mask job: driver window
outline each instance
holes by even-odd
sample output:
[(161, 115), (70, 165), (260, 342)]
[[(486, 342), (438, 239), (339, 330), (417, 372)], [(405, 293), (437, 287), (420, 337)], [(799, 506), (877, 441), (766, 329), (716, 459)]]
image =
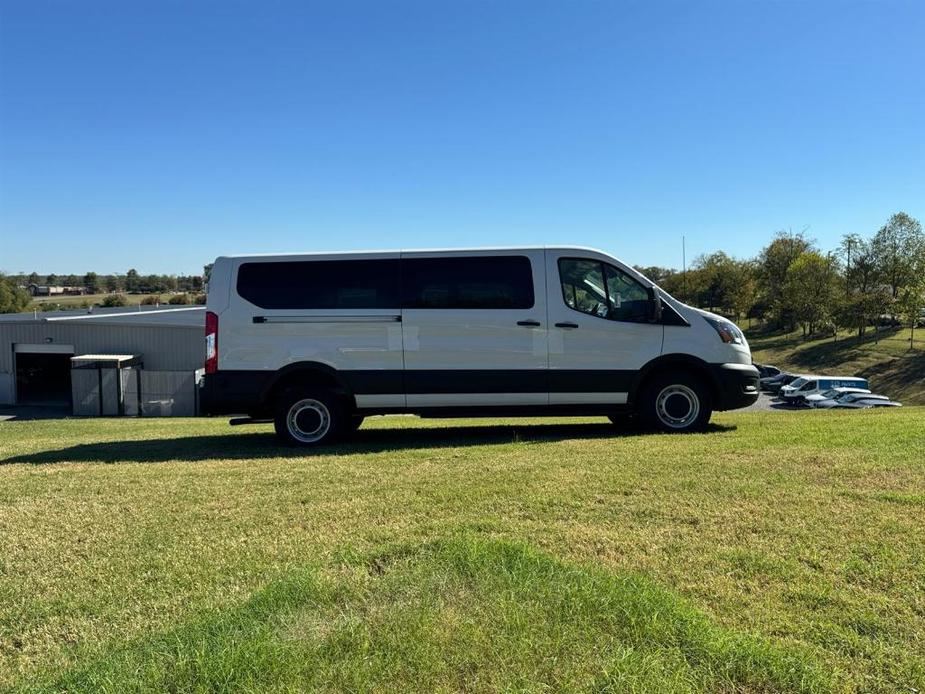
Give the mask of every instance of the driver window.
[(561, 283), (564, 301), (572, 309), (602, 318), (607, 316), (608, 311), (606, 291), (602, 264), (596, 261), (575, 259), (560, 259), (559, 266)]
[(575, 310), (598, 317), (616, 321), (637, 322), (648, 322), (650, 298), (647, 289), (633, 278), (616, 268), (595, 260), (575, 259), (564, 258), (559, 260), (559, 269), (563, 298), (567, 306)]
[(648, 321), (650, 299), (648, 291), (632, 277), (612, 266), (606, 264), (605, 268), (606, 274), (608, 298), (610, 306), (608, 317), (614, 320), (622, 321), (643, 322)]

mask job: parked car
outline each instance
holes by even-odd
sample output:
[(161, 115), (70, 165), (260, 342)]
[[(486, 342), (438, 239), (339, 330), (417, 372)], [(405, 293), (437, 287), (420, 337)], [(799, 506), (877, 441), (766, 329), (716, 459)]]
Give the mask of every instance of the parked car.
[(869, 384), (866, 378), (854, 377), (806, 376), (782, 387), (780, 391), (780, 396), (783, 401), (792, 404), (801, 404), (808, 395), (818, 394), (836, 387), (848, 387), (864, 389), (869, 391)]
[(861, 388), (845, 387), (836, 387), (821, 393), (816, 393), (805, 396), (804, 403), (812, 407), (817, 403), (828, 400), (832, 400), (846, 393), (853, 393), (870, 394), (870, 390)]
[(776, 393), (785, 385), (789, 384), (801, 377), (800, 375), (787, 372), (782, 372), (781, 374), (762, 379), (760, 381), (760, 386), (762, 390)]
[(752, 364), (759, 370), (759, 375), (762, 379), (771, 377), (779, 375), (781, 372), (781, 370), (775, 366), (762, 364)]
[(366, 415), (410, 412), (424, 416), (605, 415), (615, 420), (632, 413), (653, 427), (672, 432), (703, 431), (713, 411), (746, 407), (758, 399), (758, 377), (744, 333), (728, 320), (677, 301), (626, 264), (602, 252), (578, 247), (523, 248), (218, 257), (211, 272), (206, 318), (206, 362), (200, 402), (204, 414), (247, 415), (238, 422), (273, 421), (278, 435), (290, 444), (306, 446), (327, 443), (359, 427)]
[(866, 409), (882, 407), (902, 407), (901, 403), (891, 400), (885, 396), (865, 396), (849, 402), (839, 402), (833, 408), (854, 409)]
[(897, 407), (902, 405), (893, 401), (886, 396), (877, 394), (863, 393), (845, 393), (830, 400), (822, 401), (815, 403), (814, 407), (822, 409), (844, 408), (851, 409), (864, 409), (874, 407)]

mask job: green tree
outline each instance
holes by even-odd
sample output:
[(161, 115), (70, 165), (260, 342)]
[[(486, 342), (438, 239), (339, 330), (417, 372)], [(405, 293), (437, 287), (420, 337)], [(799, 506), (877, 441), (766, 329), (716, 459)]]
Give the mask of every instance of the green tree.
[(908, 324), (910, 328), (910, 349), (914, 349), (915, 330), (919, 322), (925, 318), (925, 243), (918, 250), (912, 261), (913, 272), (907, 284), (903, 287), (896, 303), (900, 315), (904, 323)]
[(914, 349), (915, 329), (919, 321), (925, 318), (925, 273), (914, 281), (903, 288), (898, 304), (899, 313), (903, 320), (910, 328), (910, 349)]
[(125, 277), (125, 288), (127, 292), (132, 293), (139, 291), (139, 276), (137, 271), (133, 268), (128, 270)]
[(914, 282), (918, 268), (918, 259), (925, 250), (925, 235), (920, 222), (903, 212), (893, 215), (871, 240), (871, 249), (880, 280), (889, 286), (892, 298), (896, 301), (904, 287)]
[(84, 275), (82, 282), (88, 293), (92, 294), (96, 294), (100, 292), (101, 284), (97, 273), (93, 272), (89, 272)]
[(108, 293), (113, 293), (117, 292), (120, 288), (121, 284), (119, 276), (115, 275), (107, 275), (103, 278), (102, 283)]
[(658, 285), (662, 285), (666, 279), (677, 273), (674, 269), (657, 266), (634, 266), (634, 269)]
[(730, 289), (728, 299), (733, 313), (737, 321), (742, 317), (749, 317), (749, 322), (753, 310), (757, 304), (759, 295), (758, 286), (758, 275), (757, 266), (754, 261), (736, 261), (734, 269), (735, 273), (735, 281)]
[(736, 262), (721, 250), (712, 254), (699, 256), (693, 263), (693, 267), (699, 274), (697, 286), (699, 290), (698, 304), (708, 307), (712, 311), (718, 309), (728, 309), (731, 304), (730, 297), (736, 277)]
[(762, 250), (758, 259), (758, 274), (760, 299), (770, 310), (772, 320), (779, 328), (789, 324), (792, 330), (795, 326), (795, 319), (793, 308), (788, 304), (784, 293), (789, 267), (802, 253), (816, 249), (813, 241), (806, 238), (802, 232), (796, 233), (780, 231), (766, 248)]
[(12, 281), (4, 275), (0, 274), (0, 313), (16, 313), (25, 311), (31, 303), (31, 297), (28, 292), (20, 288)]
[(793, 313), (794, 319), (803, 326), (804, 335), (814, 333), (821, 323), (834, 317), (834, 311), (838, 287), (837, 278), (837, 267), (832, 258), (826, 257), (815, 251), (806, 251), (796, 258), (789, 266), (784, 284), (783, 301)]
[(47, 284), (51, 286), (58, 286), (60, 279), (56, 274), (49, 274), (46, 279)]

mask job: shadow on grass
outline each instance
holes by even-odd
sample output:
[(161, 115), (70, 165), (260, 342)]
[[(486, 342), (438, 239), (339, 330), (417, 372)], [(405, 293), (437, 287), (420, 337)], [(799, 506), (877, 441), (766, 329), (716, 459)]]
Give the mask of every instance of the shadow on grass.
[(896, 360), (891, 360), (875, 363), (861, 371), (861, 375), (872, 381), (877, 392), (889, 392), (902, 391), (910, 384), (917, 383), (921, 384), (925, 383), (925, 352), (918, 353), (901, 358), (901, 368), (897, 368)]
[[(0, 461), (0, 465), (17, 463), (46, 464), (70, 462), (141, 463), (176, 461), (198, 461), (212, 459), (250, 459), (326, 455), (344, 455), (418, 449), (506, 444), (514, 442), (537, 443), (576, 439), (595, 439), (644, 435), (650, 433), (636, 428), (617, 429), (611, 424), (530, 424), (444, 427), (407, 427), (388, 429), (360, 429), (348, 440), (334, 445), (308, 449), (301, 449), (282, 445), (273, 434), (264, 432), (223, 436), (192, 436), (173, 438), (101, 442), (14, 456)], [(735, 431), (735, 426), (709, 424), (708, 432)]]
[[(795, 364), (806, 368), (828, 367), (857, 359), (889, 340), (895, 341), (896, 336), (904, 330), (898, 327), (881, 328), (878, 332), (870, 330), (862, 337), (856, 335), (842, 336), (837, 340), (833, 340), (831, 336), (822, 336), (816, 335), (805, 338), (798, 333), (770, 333), (754, 336), (753, 345), (754, 350), (777, 350), (786, 349), (793, 350), (789, 360)], [(883, 345), (884, 350), (896, 350), (895, 345)]]

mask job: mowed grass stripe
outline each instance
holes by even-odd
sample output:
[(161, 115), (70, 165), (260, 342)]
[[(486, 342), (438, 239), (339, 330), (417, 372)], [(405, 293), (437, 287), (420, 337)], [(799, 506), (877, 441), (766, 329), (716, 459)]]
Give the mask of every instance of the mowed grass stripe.
[(417, 547), (404, 547), (366, 558), (345, 552), (337, 566), (299, 572), (260, 591), (242, 606), (112, 651), (96, 662), (51, 681), (29, 684), (27, 690), (124, 692), (139, 691), (487, 691), (649, 691), (654, 692), (743, 691), (823, 692), (833, 689), (831, 678), (806, 654), (775, 647), (765, 641), (718, 627), (673, 595), (641, 577), (613, 575), (595, 568), (565, 564), (521, 544), (463, 535)]
[[(720, 633), (755, 638), (828, 674), (812, 686), (848, 691), (896, 691), (925, 684), (921, 644), (925, 641), (925, 520), (917, 503), (925, 486), (925, 409), (886, 412), (731, 413), (718, 415), (712, 432), (698, 436), (620, 435), (601, 420), (424, 421), (407, 417), (371, 419), (352, 443), (306, 455), (278, 446), (265, 427), (229, 429), (223, 420), (81, 420), (0, 423), (0, 689), (92, 670), (129, 644), (129, 650), (240, 610), (263, 591), (308, 572), (322, 582), (348, 548), (359, 557), (385, 554), (396, 545), (419, 549), (459, 536), (514, 543), (569, 567), (596, 567), (616, 581), (634, 575), (697, 610)], [(723, 688), (696, 668), (683, 687)], [(493, 684), (505, 679), (506, 671), (489, 658), (480, 670)], [(650, 668), (658, 660), (674, 677), (679, 671), (667, 653), (645, 653)], [(743, 690), (779, 688), (772, 677), (755, 686), (729, 676)], [(603, 672), (607, 663), (588, 655), (586, 672)], [(439, 576), (443, 570), (421, 559), (425, 574)], [(434, 648), (434, 658), (453, 656)]]

